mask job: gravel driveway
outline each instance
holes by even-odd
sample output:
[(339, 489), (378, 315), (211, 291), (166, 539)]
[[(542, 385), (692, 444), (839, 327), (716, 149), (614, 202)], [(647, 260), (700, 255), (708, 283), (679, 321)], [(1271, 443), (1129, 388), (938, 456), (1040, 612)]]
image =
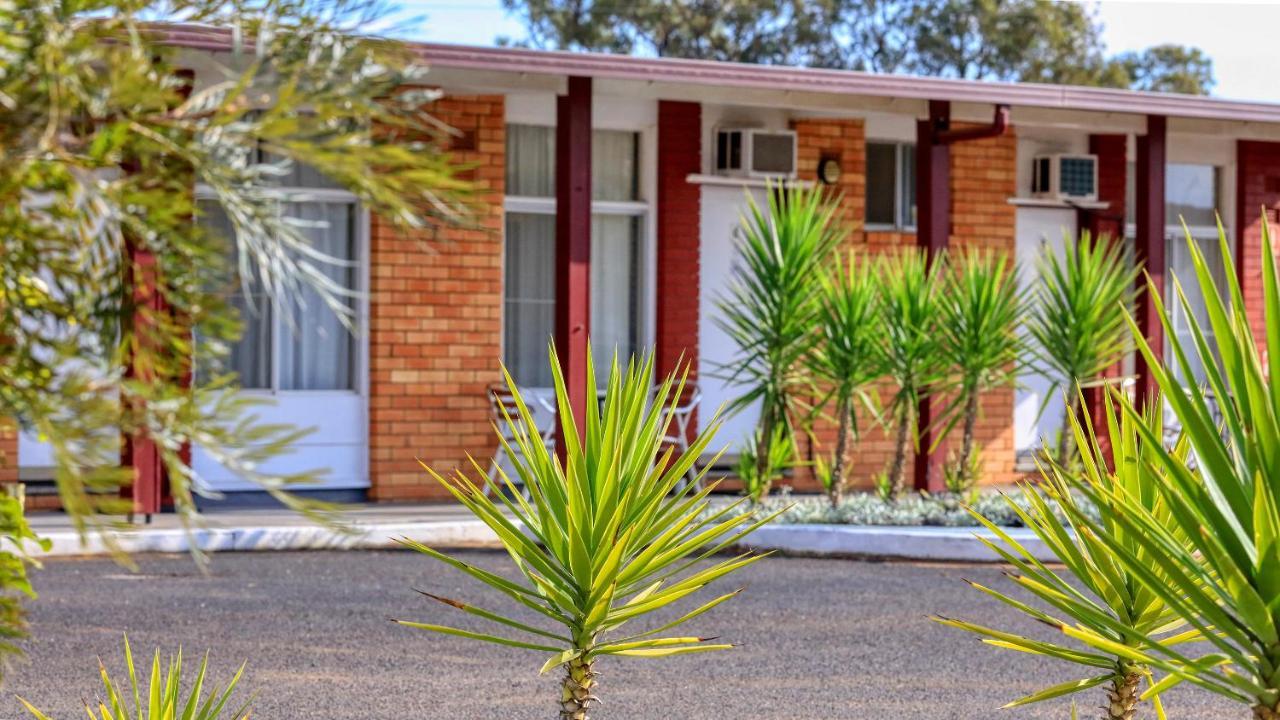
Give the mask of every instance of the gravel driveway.
[[(187, 557), (142, 556), (136, 575), (105, 560), (56, 560), (35, 574), (41, 598), (31, 606), (34, 637), (28, 644), (28, 660), (11, 670), (6, 689), (30, 699), (57, 720), (85, 717), (79, 700), (96, 696), (96, 656), (119, 674), (120, 634), (127, 631), (137, 653), (181, 645), (191, 657), (209, 646), (216, 676), (225, 679), (244, 658), (250, 661), (244, 686), (259, 693), (254, 720), (552, 719), (558, 677), (537, 675), (542, 655), (413, 631), (387, 622), (391, 617), (476, 626), (479, 620), (418, 597), (415, 587), (503, 608), (510, 607), (443, 565), (409, 552), (231, 553), (214, 557), (210, 575), (202, 576)], [(739, 574), (748, 591), (688, 626), (691, 631), (743, 644), (732, 651), (661, 660), (618, 659), (602, 662), (598, 720), (895, 719), (1069, 718), (1069, 702), (996, 712), (1000, 705), (1039, 686), (1068, 679), (1062, 668), (1024, 655), (984, 647), (971, 637), (928, 622), (926, 614), (937, 612), (1042, 634), (1048, 629), (1036, 627), (962, 584), (961, 577), (1000, 584), (997, 568), (771, 557)], [(1172, 720), (1214, 720), (1246, 716), (1198, 690), (1178, 690), (1166, 698)], [(464, 551), (467, 560), (492, 569), (505, 569), (503, 554)], [(17, 702), (0, 697), (0, 718), (23, 717)], [(1095, 717), (1096, 694), (1081, 706), (1081, 718)]]

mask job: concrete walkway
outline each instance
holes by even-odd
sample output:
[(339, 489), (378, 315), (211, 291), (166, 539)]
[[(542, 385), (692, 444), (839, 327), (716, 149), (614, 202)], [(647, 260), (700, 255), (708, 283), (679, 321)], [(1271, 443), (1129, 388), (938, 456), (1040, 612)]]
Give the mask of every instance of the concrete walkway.
[[(202, 526), (185, 529), (174, 515), (155, 515), (152, 524), (125, 526), (102, 535), (81, 538), (63, 513), (30, 513), (32, 529), (52, 543), (47, 553), (31, 547), (32, 554), (42, 557), (104, 555), (115, 549), (129, 553), (186, 553), (196, 549), (205, 552), (311, 550), (361, 550), (395, 548), (397, 538), (408, 537), (428, 545), (443, 547), (499, 548), (495, 534), (455, 503), (433, 504), (371, 504), (352, 507), (346, 514), (347, 531), (324, 526), (300, 515), (281, 509), (215, 510), (202, 515)], [(999, 560), (974, 534), (991, 535), (974, 528), (816, 525), (773, 525), (762, 528), (747, 539), (746, 545), (756, 550), (772, 550), (791, 555), (839, 557), (861, 557), (937, 561), (989, 562)], [(1025, 529), (1008, 529), (1009, 533), (1045, 560), (1053, 559), (1042, 545)]]

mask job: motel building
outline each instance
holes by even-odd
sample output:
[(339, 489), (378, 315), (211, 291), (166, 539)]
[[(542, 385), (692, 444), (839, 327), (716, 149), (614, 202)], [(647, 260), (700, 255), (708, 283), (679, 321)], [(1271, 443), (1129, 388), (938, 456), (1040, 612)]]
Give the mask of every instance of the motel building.
[[(853, 245), (872, 254), (908, 247), (992, 248), (1014, 256), (1026, 283), (1033, 282), (1035, 258), (1083, 229), (1123, 237), (1168, 296), (1172, 274), (1190, 277), (1190, 257), (1178, 217), (1200, 238), (1216, 239), (1215, 211), (1227, 228), (1249, 308), (1261, 323), (1260, 211), (1280, 209), (1280, 105), (1107, 89), (979, 82), (697, 61), (426, 44), (416, 49), (444, 96), (429, 111), (456, 130), (449, 150), (472, 170), (482, 207), (473, 223), (420, 236), (401, 233), (304, 168), (294, 171), (292, 213), (321, 222), (313, 231), (318, 249), (356, 262), (344, 280), (361, 293), (361, 335), (350, 336), (320, 303), (310, 303), (296, 334), (268, 311), (252, 317), (231, 360), (247, 392), (275, 400), (264, 419), (316, 427), (292, 452), (273, 461), (282, 472), (327, 467), (323, 482), (303, 489), (339, 499), (428, 500), (447, 496), (418, 465), (418, 458), (443, 472), (495, 452), (489, 393), (504, 363), (522, 387), (546, 394), (550, 384), (545, 345), (558, 328), (568, 336), (570, 373), (580, 372), (587, 334), (599, 356), (654, 349), (659, 371), (671, 372), (681, 357), (689, 359), (702, 397), (694, 422), (699, 427), (736, 392), (715, 375), (736, 349), (714, 320), (735, 263), (735, 231), (748, 196), (764, 203), (769, 177), (800, 185), (823, 184), (838, 194)], [(1050, 383), (1029, 373), (1019, 387), (986, 395), (978, 434), (987, 483), (1010, 483), (1029, 471), (1029, 456), (1060, 424), (1060, 399), (1037, 415)], [(20, 434), (5, 450), (31, 493), (51, 476), (49, 452), (37, 439)], [(179, 28), (170, 33), (202, 81), (202, 64), (229, 47), (229, 36), (205, 28)], [(890, 439), (872, 432), (857, 447), (851, 477), (865, 488), (891, 457)], [(197, 446), (193, 462), (205, 486), (236, 498), (256, 489), (203, 456)], [(748, 410), (726, 422), (716, 446), (745, 442), (756, 419)], [(914, 458), (916, 487), (938, 489), (940, 452)], [(1131, 358), (1119, 372), (1135, 375), (1137, 393), (1149, 392), (1150, 375)], [(1144, 301), (1137, 318), (1147, 335), (1159, 343), (1159, 325)], [(813, 479), (800, 472), (786, 482), (800, 491), (817, 489)], [(1215, 242), (1203, 246), (1211, 260), (1223, 263)]]

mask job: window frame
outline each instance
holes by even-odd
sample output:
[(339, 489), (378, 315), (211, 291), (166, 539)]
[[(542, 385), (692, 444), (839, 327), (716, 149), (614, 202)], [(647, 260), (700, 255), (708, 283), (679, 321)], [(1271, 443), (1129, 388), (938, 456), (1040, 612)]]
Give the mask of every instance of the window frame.
[[(592, 131), (613, 131), (634, 133), (637, 140), (636, 184), (638, 200), (624, 201), (591, 199), (591, 214), (629, 217), (638, 219), (638, 238), (641, 244), (640, 255), (642, 265), (636, 275), (639, 285), (635, 293), (639, 303), (637, 310), (636, 349), (642, 351), (652, 346), (656, 335), (656, 223), (654, 219), (656, 191), (656, 130), (653, 126), (631, 127), (610, 125), (593, 125)], [(499, 357), (506, 359), (506, 261), (507, 235), (506, 213), (556, 216), (556, 197), (503, 195), (502, 248), (503, 290), (501, 299)], [(521, 125), (548, 128), (554, 133), (555, 124), (522, 118), (514, 121), (508, 117), (503, 126)], [(526, 386), (531, 390), (542, 392), (553, 390), (548, 386)]]
[[(893, 200), (895, 221), (893, 223), (865, 222), (863, 228), (868, 231), (913, 232), (917, 231), (917, 224), (909, 224), (906, 219), (909, 211), (904, 205), (905, 197), (904, 170), (908, 164), (904, 162), (906, 147), (915, 148), (916, 143), (901, 140), (868, 138), (865, 142), (864, 147), (872, 145), (888, 145), (894, 147), (894, 179)], [(866, 195), (871, 190), (868, 184), (864, 190), (864, 213), (867, 206)], [(864, 159), (867, 154), (864, 148)], [(914, 181), (914, 166), (912, 172)]]
[[(350, 388), (317, 390), (297, 389), (281, 389), (280, 384), (280, 349), (284, 333), (279, 320), (280, 315), (277, 300), (271, 299), (270, 388), (239, 388), (237, 392), (265, 397), (338, 395), (367, 397), (369, 393), (369, 348), (367, 328), (370, 316), (369, 298), (370, 276), (370, 237), (371, 215), (355, 194), (343, 189), (286, 186), (262, 188), (264, 195), (280, 203), (346, 203), (352, 207), (352, 232), (354, 272), (354, 297), (356, 330), (353, 335), (352, 382)], [(205, 184), (196, 184), (194, 191), (196, 201), (217, 201), (217, 195)]]

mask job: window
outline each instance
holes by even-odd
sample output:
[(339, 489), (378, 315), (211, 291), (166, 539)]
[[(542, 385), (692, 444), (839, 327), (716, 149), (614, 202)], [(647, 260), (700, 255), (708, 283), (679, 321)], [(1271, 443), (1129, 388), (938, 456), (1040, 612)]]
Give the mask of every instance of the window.
[[(555, 275), (555, 128), (510, 124), (507, 129), (506, 197), (503, 337), (503, 361), (518, 384), (534, 387), (549, 387), (552, 383), (547, 357), (547, 344), (554, 331)], [(639, 192), (640, 133), (597, 129), (592, 136), (591, 322), (590, 335), (598, 372), (603, 380), (615, 347), (621, 359), (635, 353), (642, 344), (642, 282), (644, 267), (644, 224), (648, 209)]]
[[(243, 389), (274, 391), (352, 391), (357, 389), (357, 345), (354, 337), (316, 291), (307, 286), (287, 318), (256, 285), (235, 290), (230, 302), (238, 309), (244, 325), (242, 338), (230, 349), (229, 368), (238, 374)], [(349, 289), (356, 289), (358, 209), (354, 198), (309, 167), (297, 166), (278, 180), (279, 212), (294, 223), (311, 242), (311, 248), (336, 260), (332, 263), (315, 262), (317, 269), (330, 281)], [(204, 214), (201, 220), (227, 238), (233, 235), (232, 225), (215, 202), (203, 202)]]
[(916, 224), (915, 144), (868, 142), (866, 146), (866, 223), (867, 227), (914, 229)]
[[(1186, 348), (1195, 344), (1190, 329), (1189, 314), (1176, 295), (1173, 277), (1179, 278), (1195, 319), (1204, 332), (1210, 347), (1216, 350), (1217, 344), (1207, 314), (1204, 297), (1197, 283), (1186, 231), (1196, 240), (1214, 278), (1220, 288), (1225, 287), (1226, 276), (1225, 263), (1218, 240), (1216, 213), (1220, 208), (1220, 167), (1204, 164), (1171, 163), (1166, 165), (1165, 192), (1165, 226), (1167, 275), (1165, 281), (1166, 306), (1169, 310), (1174, 332)], [(1129, 163), (1127, 175), (1126, 214), (1129, 223), (1128, 232), (1135, 235), (1136, 201), (1136, 169), (1134, 163)], [(1198, 357), (1191, 353), (1192, 375), (1195, 380), (1203, 381), (1206, 375)], [(1180, 374), (1181, 369), (1171, 362), (1176, 372)]]

